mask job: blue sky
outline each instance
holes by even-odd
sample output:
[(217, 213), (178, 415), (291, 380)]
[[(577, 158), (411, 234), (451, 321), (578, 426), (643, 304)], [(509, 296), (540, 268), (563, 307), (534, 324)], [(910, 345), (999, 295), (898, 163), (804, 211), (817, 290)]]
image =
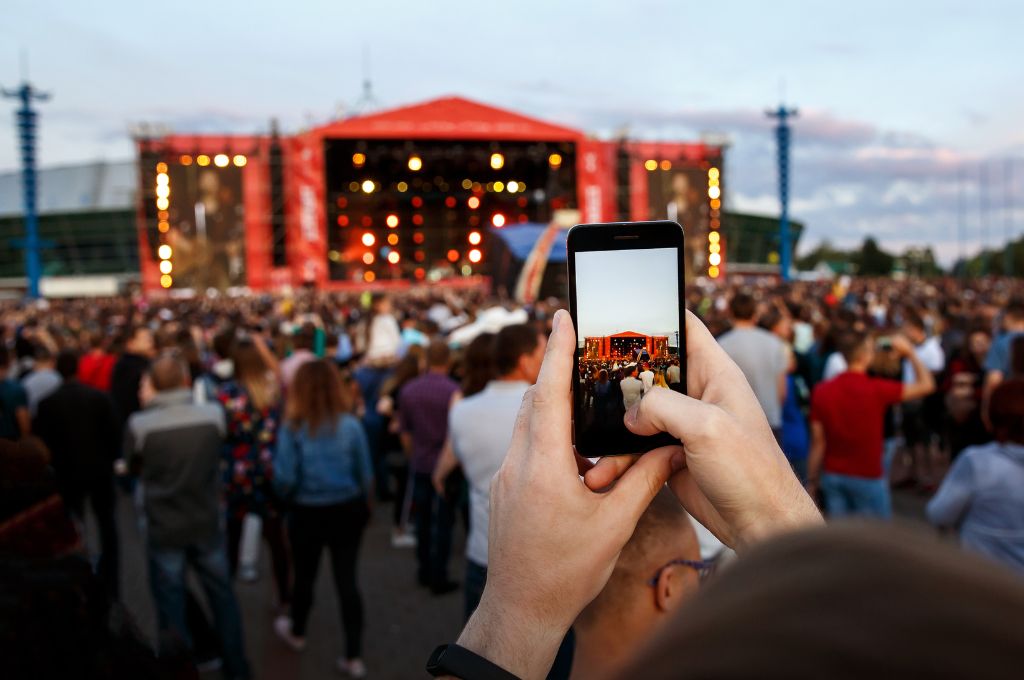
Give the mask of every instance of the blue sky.
[(604, 336), (631, 330), (647, 335), (668, 335), (675, 347), (675, 333), (680, 331), (678, 289), (678, 277), (677, 250), (672, 248), (579, 252), (576, 256), (578, 339), (581, 344), (585, 337)]
[[(163, 122), (177, 131), (261, 131), (274, 116), (290, 131), (350, 110), (358, 99), (366, 49), (378, 101), (387, 107), (455, 93), (610, 136), (623, 129), (636, 136), (677, 140), (711, 130), (731, 136), (726, 182), (728, 208), (770, 213), (776, 210), (773, 139), (762, 110), (784, 98), (802, 110), (794, 129), (793, 214), (808, 223), (807, 245), (824, 238), (849, 245), (872, 233), (890, 247), (930, 243), (947, 261), (956, 255), (957, 174), (966, 173), (968, 250), (980, 247), (979, 167), (988, 163), (991, 244), (1004, 237), (1006, 158), (1018, 159), (1013, 171), (1016, 233), (1024, 231), (1024, 85), (1024, 3), (993, 0), (981, 3), (933, 1), (828, 3), (786, 1), (762, 2), (479, 2), (131, 2), (112, 0), (99, 3), (6, 0), (0, 30), (0, 83), (10, 87), (18, 80), (20, 48), (28, 48), (31, 79), (56, 97), (42, 107), (41, 165), (131, 157), (128, 124), (139, 121)], [(13, 129), (0, 137), (0, 170), (18, 166)]]

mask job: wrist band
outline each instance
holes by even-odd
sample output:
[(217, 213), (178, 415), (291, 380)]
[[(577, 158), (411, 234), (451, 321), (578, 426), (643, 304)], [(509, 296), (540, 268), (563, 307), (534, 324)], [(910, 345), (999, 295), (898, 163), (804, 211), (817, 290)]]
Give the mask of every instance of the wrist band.
[(466, 680), (519, 680), (518, 677), (479, 655), (455, 644), (438, 646), (431, 655), (426, 667), (427, 672), (433, 677), (438, 677), (447, 675)]

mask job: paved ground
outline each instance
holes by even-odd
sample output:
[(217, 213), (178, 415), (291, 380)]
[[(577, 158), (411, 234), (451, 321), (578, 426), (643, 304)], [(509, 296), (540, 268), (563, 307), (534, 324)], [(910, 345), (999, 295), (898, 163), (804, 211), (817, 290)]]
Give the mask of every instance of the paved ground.
[[(360, 563), (360, 580), (366, 609), (365, 658), (372, 678), (398, 679), (427, 677), (422, 668), (433, 647), (442, 642), (454, 640), (462, 624), (462, 591), (438, 598), (415, 586), (413, 552), (409, 549), (391, 549), (388, 508), (380, 508), (365, 536)], [(236, 588), (243, 614), (248, 653), (258, 679), (307, 680), (342, 677), (334, 668), (335, 659), (343, 652), (343, 639), (337, 603), (325, 556), (318, 578), (316, 599), (309, 626), (308, 645), (302, 654), (291, 653), (270, 630), (274, 614), (270, 569), (263, 550), (262, 579), (254, 583), (239, 583)], [(125, 603), (145, 633), (155, 637), (155, 622), (147, 584), (145, 562), (130, 500), (123, 497), (119, 517), (123, 546), (123, 592)], [(921, 523), (926, 496), (905, 490), (894, 495), (894, 509), (899, 518)], [(463, 570), (464, 532), (459, 524), (453, 549), (452, 574), (461, 581)], [(203, 678), (212, 680), (220, 676), (213, 672)]]

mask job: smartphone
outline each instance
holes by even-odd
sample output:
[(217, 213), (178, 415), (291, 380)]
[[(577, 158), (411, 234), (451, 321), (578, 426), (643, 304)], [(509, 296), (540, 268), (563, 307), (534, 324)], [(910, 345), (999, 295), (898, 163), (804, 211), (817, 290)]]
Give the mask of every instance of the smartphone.
[(588, 458), (627, 454), (640, 454), (665, 445), (679, 444), (671, 435), (637, 436), (625, 427), (623, 417), (626, 410), (652, 389), (669, 389), (684, 393), (686, 384), (684, 257), (684, 236), (682, 226), (670, 221), (575, 225), (566, 236), (570, 311), (577, 335), (573, 380), (573, 434), (577, 453)]

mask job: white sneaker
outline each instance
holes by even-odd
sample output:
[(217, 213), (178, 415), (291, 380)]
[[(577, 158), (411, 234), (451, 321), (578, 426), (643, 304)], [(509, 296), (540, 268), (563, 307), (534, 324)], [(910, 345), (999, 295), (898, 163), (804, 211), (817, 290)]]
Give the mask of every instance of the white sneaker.
[(394, 548), (412, 548), (417, 546), (417, 540), (415, 534), (407, 531), (392, 531), (391, 546)]
[(304, 637), (295, 636), (292, 632), (292, 622), (290, 617), (282, 615), (276, 618), (273, 625), (274, 630), (278, 637), (288, 645), (293, 651), (300, 652), (306, 647), (306, 641)]
[(364, 662), (359, 658), (349, 660), (342, 657), (337, 660), (337, 667), (340, 672), (346, 674), (350, 677), (357, 680), (367, 677), (367, 669)]

